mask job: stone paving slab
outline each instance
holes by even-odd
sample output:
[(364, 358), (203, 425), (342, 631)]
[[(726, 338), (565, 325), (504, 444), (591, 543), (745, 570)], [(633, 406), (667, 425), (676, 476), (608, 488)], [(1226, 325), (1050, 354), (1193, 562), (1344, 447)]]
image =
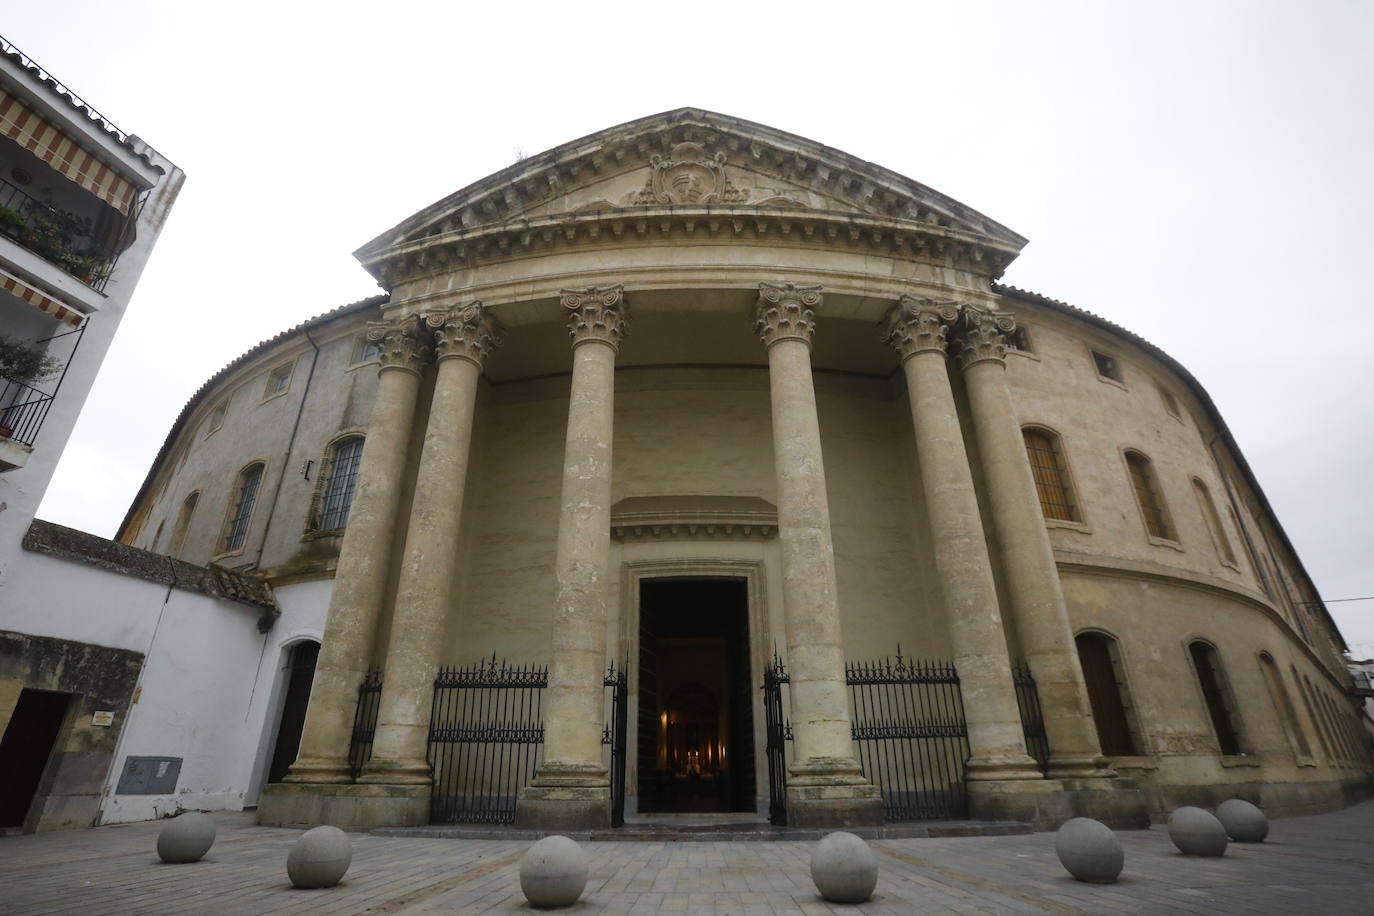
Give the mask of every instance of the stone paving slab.
[[(810, 842), (597, 842), (584, 844), (591, 861), (591, 878), (581, 903), (562, 912), (576, 914), (733, 914), (737, 916), (819, 916), (823, 914), (1056, 914), (1062, 916), (1133, 914), (1374, 914), (1374, 801), (1330, 814), (1273, 821), (1269, 841), (1255, 845), (1232, 844), (1222, 859), (1185, 858), (1174, 850), (1163, 827), (1117, 833), (1126, 851), (1126, 867), (1118, 884), (1103, 886), (1076, 883), (1058, 866), (1052, 833), (954, 838), (883, 838), (870, 841), (880, 861), (880, 879), (874, 899), (860, 906), (832, 906), (819, 899), (809, 878)], [(299, 831), (255, 826), (249, 813), (215, 814), (220, 836), (205, 861), (189, 865), (163, 865), (154, 854), (159, 822), (0, 839), (0, 914), (311, 914), (530, 913), (518, 886), (518, 864), (530, 841), (353, 835), (354, 865), (339, 888), (314, 891), (295, 891), (285, 878), (285, 859)]]

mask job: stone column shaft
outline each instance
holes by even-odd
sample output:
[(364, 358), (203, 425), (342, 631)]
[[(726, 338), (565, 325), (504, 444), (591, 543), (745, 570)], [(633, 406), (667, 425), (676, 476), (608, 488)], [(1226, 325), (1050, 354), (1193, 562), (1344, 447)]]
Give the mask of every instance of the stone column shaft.
[(628, 316), (622, 302), (622, 287), (563, 290), (563, 305), (570, 313), (573, 361), (556, 558), (557, 596), (552, 620), (553, 656), (544, 703), (544, 760), (531, 785), (522, 790), (517, 806), (517, 823), (549, 829), (580, 829), (609, 825), (610, 799), (608, 771), (602, 761), (603, 686), (609, 579), (610, 519), (615, 367), (618, 344), (627, 329)]
[(1041, 773), (1027, 752), (1011, 674), (1011, 666), (979, 510), (948, 373), (945, 345), (948, 322), (958, 314), (953, 304), (903, 298), (886, 322), (883, 334), (903, 358), (923, 491), (931, 530), (935, 564), (950, 631), (970, 742), (969, 780), (1039, 779)]
[(435, 676), (446, 629), (455, 567), (478, 386), (485, 357), (501, 340), (499, 327), (478, 302), (463, 307), (425, 314), (426, 326), (435, 333), (438, 369), (417, 479), (396, 600), (372, 754), (360, 782), (395, 784), (429, 784), (432, 775), (427, 758), (427, 741)]
[(1059, 577), (1022, 434), (1005, 378), (1004, 335), (1015, 327), (1010, 314), (966, 308), (959, 342), (972, 418), (989, 495), (995, 532), (1021, 647), (1036, 682), (1051, 755), (1048, 775), (1052, 778), (1100, 778), (1114, 776), (1102, 755)]
[(371, 662), (377, 621), (384, 600), (392, 542), (422, 366), (428, 355), (428, 345), (414, 318), (390, 323), (369, 323), (368, 339), (382, 344), (382, 363), (378, 385), (332, 591), (329, 610), (298, 756), (284, 781), (298, 783), (352, 783), (348, 754), (360, 683)]
[(810, 356), (815, 310), (821, 303), (820, 287), (761, 284), (755, 325), (768, 354), (781, 561), (795, 761), (789, 768), (789, 823), (865, 823), (881, 813), (877, 790), (862, 775), (853, 749), (834, 559), (819, 423)]

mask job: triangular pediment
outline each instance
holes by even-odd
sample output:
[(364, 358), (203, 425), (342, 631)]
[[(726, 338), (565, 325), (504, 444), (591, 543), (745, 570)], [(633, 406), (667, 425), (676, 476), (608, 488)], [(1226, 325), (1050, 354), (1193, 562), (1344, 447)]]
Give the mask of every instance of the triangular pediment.
[(893, 221), (980, 238), (1014, 252), (1026, 243), (1024, 238), (961, 203), (894, 172), (798, 136), (725, 115), (687, 108), (651, 116), (604, 130), (521, 161), (444, 198), (366, 244), (354, 254), (366, 264), (425, 239), (527, 221), (598, 212), (670, 207), (769, 211), (786, 210)]

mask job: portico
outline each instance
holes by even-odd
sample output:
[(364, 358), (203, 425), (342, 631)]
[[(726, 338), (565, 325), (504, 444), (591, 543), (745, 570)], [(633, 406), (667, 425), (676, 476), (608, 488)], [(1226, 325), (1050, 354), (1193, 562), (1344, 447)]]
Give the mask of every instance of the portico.
[[(392, 293), (370, 338), (383, 345), (379, 382), (299, 757), (283, 784), (268, 790), (258, 816), (265, 823), (424, 823), (432, 773), (426, 750), (435, 670), (496, 652), (547, 668), (538, 765), (519, 790), (514, 822), (537, 829), (577, 830), (609, 827), (613, 788), (603, 753), (605, 668), (630, 660), (631, 722), (641, 699), (625, 581), (646, 564), (749, 569), (758, 582), (745, 644), (729, 662), (755, 680), (776, 648), (790, 672), (791, 757), (785, 778), (788, 822), (806, 827), (875, 824), (883, 819), (882, 795), (855, 755), (845, 661), (895, 650), (952, 660), (959, 673), (969, 752), (964, 770), (975, 816), (1058, 817), (1067, 791), (1115, 784), (1099, 750), (1052, 552), (1039, 513), (1016, 415), (999, 374), (1013, 317), (1000, 312), (990, 284), (1023, 240), (984, 217), (916, 185), (864, 186), (880, 176), (817, 151), (800, 172), (763, 147), (755, 160), (665, 126), (669, 138), (643, 168), (573, 152), (509, 177), (503, 196), (484, 186), (440, 203), (365, 247), (358, 256)], [(1048, 777), (1027, 752), (1011, 668), (1024, 656), (1041, 688), (1051, 752)], [(379, 711), (369, 759), (359, 767), (355, 717), (359, 684), (370, 667), (383, 672)], [(734, 733), (731, 753), (752, 755), (757, 791), (766, 783), (756, 682), (748, 717), (754, 734)], [(520, 230), (495, 216), (536, 193), (536, 175), (567, 190), (564, 198), (527, 207)], [(975, 494), (984, 481), (1025, 491), (981, 506)], [(639, 499), (641, 539), (614, 508)], [(642, 794), (648, 775), (632, 761), (629, 783)]]

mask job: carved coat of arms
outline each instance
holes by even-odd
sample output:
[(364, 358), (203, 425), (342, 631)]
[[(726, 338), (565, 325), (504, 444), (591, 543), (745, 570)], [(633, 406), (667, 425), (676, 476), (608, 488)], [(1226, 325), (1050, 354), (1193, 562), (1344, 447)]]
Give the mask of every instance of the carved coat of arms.
[(675, 145), (668, 156), (655, 155), (650, 158), (651, 172), (647, 185), (636, 195), (636, 204), (698, 205), (722, 202), (742, 202), (747, 198), (747, 194), (734, 188), (725, 176), (725, 154), (708, 155), (700, 143), (684, 142)]

